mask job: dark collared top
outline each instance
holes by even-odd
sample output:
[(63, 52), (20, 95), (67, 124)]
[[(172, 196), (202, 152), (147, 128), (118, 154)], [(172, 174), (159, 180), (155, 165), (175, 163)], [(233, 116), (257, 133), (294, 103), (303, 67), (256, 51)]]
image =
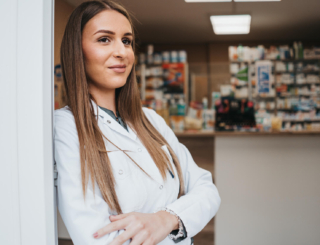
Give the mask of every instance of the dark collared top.
[(128, 131), (127, 125), (126, 124), (121, 118), (118, 111), (116, 112), (117, 114), (117, 116), (115, 115), (113, 111), (103, 107), (99, 106), (101, 109), (107, 113), (115, 120), (123, 127)]

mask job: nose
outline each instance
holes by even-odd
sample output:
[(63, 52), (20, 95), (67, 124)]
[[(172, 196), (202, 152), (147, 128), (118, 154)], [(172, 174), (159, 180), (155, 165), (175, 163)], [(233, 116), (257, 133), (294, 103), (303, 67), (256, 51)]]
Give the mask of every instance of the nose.
[(115, 58), (125, 58), (126, 54), (126, 51), (125, 46), (122, 41), (123, 40), (119, 40), (119, 41), (114, 42), (114, 47), (113, 54)]

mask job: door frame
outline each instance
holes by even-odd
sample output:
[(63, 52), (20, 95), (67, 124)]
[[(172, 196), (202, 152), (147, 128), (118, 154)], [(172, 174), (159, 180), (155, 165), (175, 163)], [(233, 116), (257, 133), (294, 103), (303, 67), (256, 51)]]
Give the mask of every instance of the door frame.
[(26, 1), (12, 0), (1, 0), (0, 5), (0, 27), (2, 34), (0, 41), (0, 66), (2, 95), (0, 99), (1, 124), (0, 131), (0, 162), (1, 166), (0, 177), (1, 181), (0, 192), (3, 200), (0, 205), (0, 244), (17, 245), (52, 245), (57, 244), (56, 209), (54, 194), (53, 147), (53, 111), (54, 107), (53, 82), (54, 0), (30, 0)]

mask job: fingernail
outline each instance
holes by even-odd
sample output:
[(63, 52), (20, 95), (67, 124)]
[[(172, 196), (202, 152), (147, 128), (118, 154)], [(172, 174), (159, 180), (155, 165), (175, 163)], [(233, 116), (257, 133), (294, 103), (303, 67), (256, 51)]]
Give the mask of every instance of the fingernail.
[(97, 232), (93, 234), (93, 237), (96, 238), (98, 237), (98, 232)]

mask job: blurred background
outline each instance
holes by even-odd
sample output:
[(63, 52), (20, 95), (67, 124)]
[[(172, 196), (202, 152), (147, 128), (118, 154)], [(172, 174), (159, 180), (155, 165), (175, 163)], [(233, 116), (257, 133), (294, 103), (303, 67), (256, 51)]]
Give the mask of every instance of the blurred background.
[[(151, 0), (117, 0), (132, 13), (136, 30), (136, 72), (143, 106), (152, 108), (163, 117), (176, 134), (180, 142), (187, 146), (197, 164), (211, 172), (222, 199), (219, 212), (202, 231), (195, 236), (195, 245), (215, 244), (220, 245), (308, 244), (313, 245), (320, 244), (320, 194), (319, 190), (320, 182), (320, 29), (320, 0), (276, 0), (270, 1), (248, 0)], [(72, 11), (84, 0), (55, 0), (54, 29), (55, 110), (66, 104), (60, 61), (60, 45), (67, 21)], [(58, 224), (59, 244), (73, 244), (59, 216)]]

